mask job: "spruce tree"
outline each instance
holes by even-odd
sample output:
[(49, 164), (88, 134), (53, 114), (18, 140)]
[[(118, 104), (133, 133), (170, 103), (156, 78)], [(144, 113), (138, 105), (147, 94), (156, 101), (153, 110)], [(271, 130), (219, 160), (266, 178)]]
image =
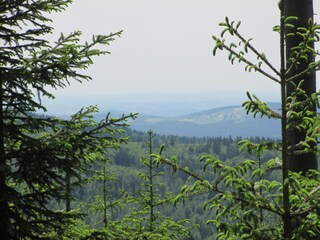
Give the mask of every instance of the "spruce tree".
[(0, 2), (0, 100), (0, 226), (1, 238), (6, 239), (39, 239), (40, 235), (53, 229), (59, 230), (70, 216), (62, 212), (50, 210), (47, 204), (53, 199), (63, 199), (65, 191), (60, 191), (65, 182), (65, 172), (72, 178), (79, 173), (74, 169), (81, 164), (82, 158), (68, 159), (62, 154), (73, 143), (86, 145), (86, 137), (76, 139), (71, 143), (65, 139), (57, 138), (60, 133), (57, 129), (63, 125), (62, 121), (49, 118), (41, 118), (34, 114), (40, 110), (46, 110), (42, 103), (41, 98), (54, 98), (47, 88), (63, 88), (69, 85), (71, 80), (81, 81), (90, 79), (90, 77), (78, 71), (85, 69), (92, 64), (92, 57), (108, 53), (107, 51), (101, 50), (96, 46), (109, 44), (121, 31), (114, 34), (93, 36), (92, 42), (80, 43), (81, 32), (77, 31), (67, 35), (62, 35), (52, 46), (47, 40), (46, 35), (52, 32), (50, 13), (62, 11), (73, 1), (70, 0), (9, 0)]
[[(165, 173), (159, 169), (159, 167), (155, 161), (155, 155), (153, 151), (153, 134), (152, 130), (148, 130), (148, 147), (149, 155), (147, 158), (143, 157), (141, 161), (143, 169), (137, 174), (142, 180), (141, 184), (137, 192), (132, 195), (127, 194), (127, 205), (133, 210), (121, 220), (122, 228), (126, 229), (129, 233), (131, 239), (148, 239), (152, 240), (159, 239), (190, 239), (190, 228), (186, 226), (190, 222), (186, 219), (175, 221), (171, 217), (164, 216), (161, 210), (169, 206), (174, 204), (174, 200), (170, 192), (166, 192), (163, 196), (159, 192), (159, 188), (161, 179)], [(159, 151), (162, 152), (163, 148)]]
[[(280, 2), (281, 16), (279, 25), (272, 29), (280, 35), (280, 69), (274, 66), (264, 53), (257, 50), (252, 43), (252, 38), (247, 38), (242, 35), (239, 30), (241, 22), (230, 21), (227, 17), (220, 25), (223, 29), (219, 37), (213, 36), (215, 42), (214, 55), (220, 50), (225, 50), (229, 55), (229, 59), (232, 64), (237, 62), (244, 64), (246, 71), (254, 71), (277, 84), (281, 92), (281, 109), (272, 109), (255, 95), (248, 93), (248, 101), (242, 103), (248, 113), (253, 113), (254, 117), (258, 116), (279, 119), (281, 123), (281, 141), (267, 141), (255, 144), (248, 140), (240, 141), (240, 148), (259, 158), (269, 151), (277, 151), (281, 157), (272, 159), (263, 163), (248, 159), (231, 166), (222, 161), (216, 156), (202, 156), (201, 161), (205, 162), (203, 171), (208, 171), (213, 175), (209, 178), (202, 177), (170, 160), (158, 156), (157, 162), (171, 165), (175, 171), (179, 170), (188, 174), (195, 180), (194, 186), (183, 186), (178, 197), (184, 199), (191, 195), (214, 191), (215, 195), (206, 201), (205, 205), (215, 212), (215, 217), (207, 222), (214, 224), (217, 230), (216, 239), (320, 239), (319, 214), (320, 208), (319, 201), (319, 172), (317, 168), (318, 139), (320, 135), (320, 118), (315, 113), (315, 106), (319, 107), (320, 92), (314, 93), (315, 84), (313, 77), (309, 78), (320, 65), (320, 61), (314, 61), (319, 54), (312, 46), (319, 41), (320, 26), (313, 22), (311, 17), (305, 25), (297, 27), (296, 23), (301, 16), (283, 16), (284, 3), (289, 4), (296, 2), (308, 4), (312, 1), (293, 1), (285, 0)], [(291, 37), (299, 40), (291, 46), (286, 45)], [(229, 42), (225, 37), (226, 33), (237, 41)]]

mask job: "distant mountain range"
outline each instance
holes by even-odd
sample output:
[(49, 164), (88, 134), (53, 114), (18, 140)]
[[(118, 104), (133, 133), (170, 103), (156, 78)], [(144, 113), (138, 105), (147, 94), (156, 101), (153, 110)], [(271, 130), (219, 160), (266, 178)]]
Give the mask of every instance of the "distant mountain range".
[[(84, 106), (94, 105), (98, 105), (102, 113), (103, 112), (120, 112), (124, 113), (137, 112), (142, 115), (152, 115), (169, 117), (173, 117), (185, 115), (195, 112), (204, 111), (208, 109), (227, 106), (239, 105), (248, 98), (244, 92), (228, 91), (216, 91), (218, 92), (200, 93), (178, 93), (174, 94), (154, 93), (132, 94), (119, 94), (98, 96), (56, 96), (55, 100), (44, 99), (43, 102), (47, 108), (49, 114), (53, 115), (66, 116), (74, 113)], [(266, 91), (261, 93), (255, 93), (261, 100), (270, 102), (281, 101), (275, 93)]]
[[(246, 94), (241, 92), (224, 91), (220, 92), (184, 94), (142, 94), (120, 95), (92, 96), (59, 96), (54, 100), (45, 100), (44, 103), (48, 110), (47, 114), (63, 117), (67, 117), (76, 112), (83, 106), (98, 105), (101, 111), (96, 117), (99, 119), (104, 118), (109, 111), (112, 116), (117, 116), (130, 113), (139, 113), (139, 117), (134, 121), (131, 122), (131, 127), (136, 130), (145, 131), (152, 129), (155, 133), (183, 136), (208, 137), (216, 137), (220, 136), (227, 137), (249, 137), (254, 136), (275, 138), (280, 137), (280, 121), (258, 117), (254, 119), (251, 115), (246, 115), (244, 108), (241, 107), (241, 103), (246, 100)], [(264, 92), (257, 95), (263, 100), (274, 101), (278, 101), (277, 96), (273, 93)], [(278, 111), (280, 104), (271, 103), (271, 108)]]
[[(186, 115), (179, 117), (165, 117), (141, 115), (135, 120), (131, 122), (131, 128), (141, 131), (146, 131), (150, 129), (159, 134), (183, 136), (208, 137), (230, 137), (228, 136), (235, 137), (255, 137), (253, 136), (276, 138), (280, 138), (280, 120), (269, 119), (265, 117), (262, 118), (258, 117), (255, 118), (251, 115), (247, 115), (244, 109), (240, 106), (226, 106)], [(269, 106), (275, 110), (279, 110), (280, 104), (274, 103), (270, 103)]]

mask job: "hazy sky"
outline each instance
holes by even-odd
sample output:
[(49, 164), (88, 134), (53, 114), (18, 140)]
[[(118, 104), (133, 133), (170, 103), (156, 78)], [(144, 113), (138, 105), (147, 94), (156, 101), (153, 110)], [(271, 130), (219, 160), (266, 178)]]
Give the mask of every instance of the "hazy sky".
[[(232, 65), (228, 62), (226, 53), (220, 52), (215, 58), (212, 54), (214, 42), (211, 36), (220, 34), (221, 29), (218, 24), (227, 16), (231, 19), (243, 22), (240, 29), (244, 36), (255, 38), (253, 42), (277, 67), (279, 60), (278, 35), (272, 31), (272, 27), (278, 23), (279, 14), (276, 0), (140, 0), (76, 0), (64, 12), (53, 15), (54, 25), (56, 33), (68, 33), (74, 30), (82, 30), (84, 39), (89, 39), (92, 34), (107, 34), (124, 29), (123, 35), (107, 48), (112, 54), (96, 58), (94, 66), (91, 66), (87, 73), (93, 77), (93, 81), (81, 84), (73, 83), (71, 87), (57, 91), (57, 95), (104, 95), (124, 93), (186, 93), (192, 93), (211, 92), (223, 90), (250, 91), (256, 92), (267, 91), (278, 91), (277, 84), (266, 79), (255, 73), (245, 73), (243, 65)], [(320, 12), (320, 7), (316, 4), (315, 13)]]

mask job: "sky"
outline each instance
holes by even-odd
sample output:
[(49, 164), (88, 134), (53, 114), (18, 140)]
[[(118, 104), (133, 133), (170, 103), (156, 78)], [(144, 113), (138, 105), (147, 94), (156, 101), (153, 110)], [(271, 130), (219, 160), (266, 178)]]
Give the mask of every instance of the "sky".
[[(255, 39), (251, 42), (260, 51), (264, 53), (275, 66), (279, 66), (279, 38), (278, 34), (272, 31), (272, 27), (278, 23), (279, 15), (277, 0), (134, 0), (76, 0), (64, 12), (52, 14), (54, 31), (53, 39), (57, 38), (61, 32), (66, 34), (76, 30), (82, 30), (84, 40), (89, 40), (93, 34), (106, 34), (123, 30), (123, 35), (106, 48), (111, 54), (93, 59), (95, 64), (86, 71), (94, 80), (80, 84), (75, 82), (70, 87), (57, 91), (55, 95), (69, 95), (87, 96), (119, 94), (164, 93), (207, 93), (219, 91), (268, 92), (279, 93), (279, 85), (255, 73), (244, 72), (244, 65), (239, 64), (231, 65), (226, 52), (220, 52), (214, 57), (212, 53), (214, 42), (211, 35), (219, 35), (221, 31), (219, 24), (228, 16), (231, 20), (242, 21), (240, 31), (245, 37)], [(315, 2), (315, 13), (320, 12), (320, 7)]]

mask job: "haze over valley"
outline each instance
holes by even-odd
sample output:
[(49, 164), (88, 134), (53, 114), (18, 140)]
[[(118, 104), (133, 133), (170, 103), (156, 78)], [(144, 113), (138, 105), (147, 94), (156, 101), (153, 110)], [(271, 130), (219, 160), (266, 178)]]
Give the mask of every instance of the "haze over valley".
[[(241, 106), (247, 97), (245, 93), (233, 91), (221, 91), (217, 92), (196, 94), (189, 93), (183, 94), (142, 94), (120, 95), (96, 96), (60, 96), (53, 100), (47, 100), (48, 111), (46, 114), (58, 116), (67, 117), (79, 110), (82, 106), (99, 105), (100, 111), (96, 116), (97, 119), (102, 119), (110, 112), (112, 116), (119, 116), (123, 114), (134, 113), (139, 113), (138, 118), (130, 123), (133, 129), (145, 132), (150, 129), (159, 134), (194, 137), (250, 137), (252, 136), (276, 138), (280, 136), (280, 122), (278, 121), (258, 117), (254, 119), (251, 114), (247, 115), (244, 108)], [(266, 99), (271, 102), (277, 102), (277, 96), (273, 93), (264, 92), (257, 95), (262, 99)], [(270, 104), (274, 110), (279, 110), (279, 104)]]

